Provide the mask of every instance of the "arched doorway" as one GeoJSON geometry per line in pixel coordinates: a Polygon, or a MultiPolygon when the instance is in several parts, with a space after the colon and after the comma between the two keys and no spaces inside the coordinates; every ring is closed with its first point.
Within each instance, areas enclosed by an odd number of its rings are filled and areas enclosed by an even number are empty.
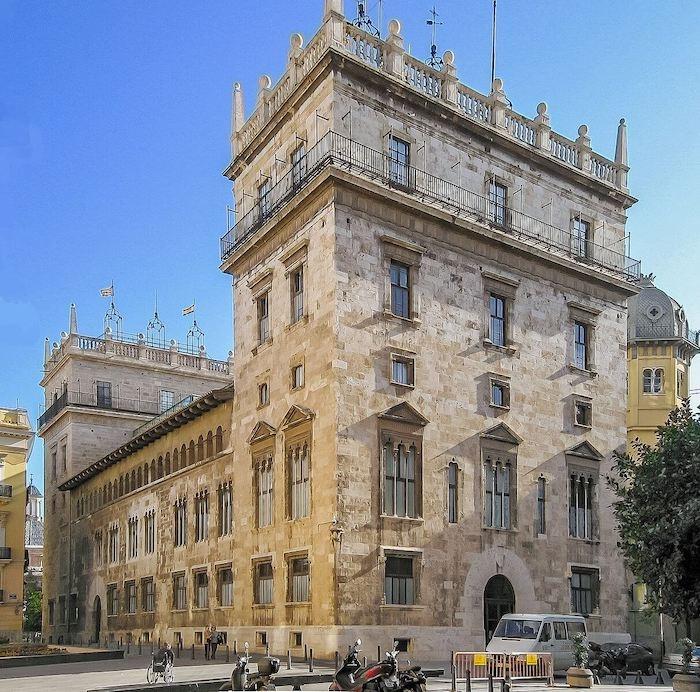
{"type": "Polygon", "coordinates": [[[496,626],[502,615],[509,613],[515,612],[515,597],[513,588],[509,580],[502,575],[495,575],[488,580],[484,592],[484,623],[486,642],[487,645],[493,635],[496,626]]]}
{"type": "Polygon", "coordinates": [[[98,644],[100,640],[101,626],[101,601],[99,596],[96,596],[94,602],[93,611],[94,641],[98,644]]]}

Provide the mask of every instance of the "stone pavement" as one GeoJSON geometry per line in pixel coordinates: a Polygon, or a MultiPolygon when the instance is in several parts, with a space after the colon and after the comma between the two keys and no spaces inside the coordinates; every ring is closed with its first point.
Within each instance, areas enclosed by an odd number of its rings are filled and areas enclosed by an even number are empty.
{"type": "MultiPolygon", "coordinates": [[[[0,670],[0,692],[79,692],[122,684],[145,683],[145,672],[151,656],[132,655],[120,661],[96,661],[0,670]]],[[[230,677],[233,663],[193,661],[184,658],[177,661],[175,671],[176,680],[183,681],[230,677]]],[[[621,686],[606,684],[595,687],[596,692],[671,692],[670,683],[663,686],[652,685],[654,678],[646,677],[644,687],[632,684],[634,678],[628,678],[629,684],[621,686]]],[[[433,692],[449,692],[451,686],[449,676],[428,679],[428,691],[433,692]]],[[[552,689],[538,683],[520,683],[513,686],[514,692],[545,692],[552,689]]],[[[475,683],[471,686],[474,692],[486,692],[486,683],[475,683]]],[[[309,670],[301,664],[294,664],[291,671],[302,673],[309,670]]],[[[555,689],[568,689],[562,677],[555,682],[555,689]]],[[[448,664],[430,663],[425,667],[449,669],[448,664]]],[[[331,672],[331,668],[324,666],[315,666],[315,672],[331,672]]],[[[282,672],[287,668],[283,661],[282,672]]],[[[497,683],[495,690],[499,692],[500,687],[497,683]]],[[[464,690],[463,682],[458,688],[464,690]]]]}

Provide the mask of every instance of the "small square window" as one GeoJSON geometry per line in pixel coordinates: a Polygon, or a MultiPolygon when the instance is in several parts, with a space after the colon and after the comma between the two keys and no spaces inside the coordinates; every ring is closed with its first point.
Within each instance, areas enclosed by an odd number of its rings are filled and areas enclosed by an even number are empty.
{"type": "Polygon", "coordinates": [[[304,364],[298,364],[292,367],[292,389],[298,389],[304,386],[304,364]]]}
{"type": "Polygon", "coordinates": [[[265,406],[269,404],[269,384],[266,382],[264,382],[259,385],[258,389],[259,395],[259,407],[265,406]]]}
{"type": "Polygon", "coordinates": [[[268,642],[267,632],[263,631],[256,631],[256,646],[266,646],[268,642]]]}
{"type": "Polygon", "coordinates": [[[394,638],[395,649],[399,652],[408,652],[410,647],[411,639],[409,638],[394,638]]]}
{"type": "Polygon", "coordinates": [[[392,355],[391,360],[391,382],[394,384],[413,387],[415,385],[414,374],[415,376],[414,358],[406,357],[396,355],[392,355]]]}
{"type": "Polygon", "coordinates": [[[510,408],[510,385],[506,382],[493,379],[491,381],[491,406],[499,408],[510,408]]]}
{"type": "Polygon", "coordinates": [[[203,641],[203,635],[202,631],[196,631],[195,634],[195,644],[198,645],[202,645],[203,641]]]}
{"type": "Polygon", "coordinates": [[[575,401],[575,424],[578,426],[591,427],[592,423],[592,406],[590,402],[586,401],[575,401]]]}
{"type": "Polygon", "coordinates": [[[290,632],[290,646],[293,648],[298,648],[302,647],[303,640],[302,637],[302,632],[290,632]]]}

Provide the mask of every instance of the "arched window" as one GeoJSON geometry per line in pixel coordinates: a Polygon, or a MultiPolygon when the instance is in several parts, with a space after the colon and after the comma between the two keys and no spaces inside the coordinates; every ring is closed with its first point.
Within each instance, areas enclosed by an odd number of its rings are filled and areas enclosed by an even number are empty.
{"type": "Polygon", "coordinates": [[[194,463],[195,461],[195,444],[193,440],[191,440],[189,444],[188,466],[194,463]]]}
{"type": "Polygon", "coordinates": [[[130,492],[130,476],[128,472],[125,476],[124,487],[124,493],[127,494],[130,492]]]}
{"type": "Polygon", "coordinates": [[[204,457],[204,439],[202,435],[200,435],[198,439],[197,448],[197,460],[199,461],[203,459],[204,457]]]}
{"type": "Polygon", "coordinates": [[[222,426],[218,426],[216,431],[215,438],[215,452],[218,453],[222,451],[223,447],[223,435],[222,426]]]}
{"type": "Polygon", "coordinates": [[[456,523],[458,519],[458,466],[456,462],[451,462],[448,466],[448,522],[452,523],[456,523]]]}
{"type": "Polygon", "coordinates": [[[213,456],[214,452],[213,440],[213,436],[212,431],[209,431],[207,435],[206,442],[206,457],[209,458],[213,456]]]}
{"type": "Polygon", "coordinates": [[[177,447],[173,452],[173,459],[172,466],[173,472],[175,472],[179,470],[179,453],[177,447]]]}
{"type": "Polygon", "coordinates": [[[187,465],[187,448],[185,444],[184,443],[181,447],[180,454],[180,464],[181,468],[185,468],[187,465]]]}
{"type": "Polygon", "coordinates": [[[170,454],[168,451],[165,456],[164,465],[164,472],[166,476],[170,474],[171,470],[171,467],[170,454]]]}
{"type": "Polygon", "coordinates": [[[147,462],[144,466],[143,470],[144,484],[148,484],[150,476],[149,475],[149,466],[147,462]]]}
{"type": "Polygon", "coordinates": [[[113,497],[113,487],[111,481],[108,485],[108,501],[112,501],[113,497]]]}
{"type": "Polygon", "coordinates": [[[663,368],[656,368],[654,369],[648,368],[643,370],[643,392],[646,393],[655,394],[662,393],[664,381],[664,372],[663,368]]]}
{"type": "Polygon", "coordinates": [[[124,481],[123,476],[119,476],[119,491],[118,497],[121,497],[124,493],[124,481]]]}
{"type": "Polygon", "coordinates": [[[156,471],[156,464],[155,460],[152,460],[150,466],[150,474],[151,482],[153,482],[157,480],[156,471]]]}
{"type": "Polygon", "coordinates": [[[131,474],[131,478],[130,487],[132,491],[136,489],[137,485],[136,484],[136,470],[132,468],[131,474]]]}
{"type": "Polygon", "coordinates": [[[142,469],[140,466],[137,470],[137,487],[141,487],[143,483],[143,478],[142,469]]]}
{"type": "Polygon", "coordinates": [[[161,455],[158,459],[157,464],[157,478],[160,479],[163,477],[164,473],[163,461],[163,457],[161,455]]]}

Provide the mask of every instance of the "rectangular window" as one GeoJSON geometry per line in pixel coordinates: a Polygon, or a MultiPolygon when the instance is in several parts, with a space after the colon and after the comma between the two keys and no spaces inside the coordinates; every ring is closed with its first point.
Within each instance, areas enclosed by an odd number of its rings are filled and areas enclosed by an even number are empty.
{"type": "Polygon", "coordinates": [[[107,612],[108,616],[118,615],[119,611],[118,596],[118,592],[116,584],[108,585],[106,594],[107,598],[107,612]]]}
{"type": "Polygon", "coordinates": [[[96,390],[97,406],[101,408],[112,408],[112,387],[111,382],[97,381],[96,384],[96,390]]]}
{"type": "Polygon", "coordinates": [[[586,257],[590,256],[589,248],[590,242],[590,223],[577,216],[572,219],[572,252],[575,256],[586,257]]]}
{"type": "Polygon", "coordinates": [[[541,477],[538,479],[537,490],[537,517],[536,519],[537,533],[542,535],[546,533],[546,482],[545,478],[541,477]]]}
{"type": "Polygon", "coordinates": [[[290,276],[291,298],[291,322],[295,323],[302,319],[304,315],[304,284],[303,265],[292,271],[290,276]]]}
{"type": "Polygon", "coordinates": [[[500,296],[494,294],[490,294],[489,299],[489,339],[494,345],[502,347],[506,345],[506,299],[500,296]]]}
{"type": "Polygon", "coordinates": [[[581,369],[588,369],[588,326],[580,322],[576,321],[574,323],[574,342],[575,346],[574,359],[574,365],[581,369]]]}
{"type": "Polygon", "coordinates": [[[288,474],[290,485],[289,490],[291,519],[297,519],[308,517],[310,513],[310,471],[309,448],[308,443],[302,443],[289,448],[287,453],[288,465],[288,474]]]}
{"type": "Polygon", "coordinates": [[[155,510],[151,510],[144,515],[144,552],[147,554],[151,554],[155,552],[155,510]]]}
{"type": "Polygon", "coordinates": [[[258,188],[258,201],[260,218],[263,219],[269,216],[271,208],[270,200],[271,182],[271,178],[266,177],[266,179],[258,188]]]}
{"type": "Polygon", "coordinates": [[[69,611],[68,615],[70,623],[77,623],[79,618],[78,600],[78,596],[75,592],[69,595],[69,611]]]}
{"type": "Polygon", "coordinates": [[[209,580],[207,572],[203,571],[194,572],[195,603],[195,608],[207,608],[209,600],[209,580]]]}
{"type": "Polygon", "coordinates": [[[57,460],[57,454],[54,450],[51,454],[51,474],[52,480],[56,480],[57,460]]]}
{"type": "Polygon", "coordinates": [[[273,571],[271,562],[261,562],[255,565],[255,604],[271,604],[273,601],[273,571]]]}
{"type": "Polygon", "coordinates": [[[231,481],[219,486],[218,493],[218,519],[219,537],[232,534],[233,522],[232,488],[231,481]]]}
{"type": "Polygon", "coordinates": [[[269,404],[269,383],[263,382],[258,386],[259,400],[259,407],[265,406],[269,404]]]}
{"type": "Polygon", "coordinates": [[[391,372],[391,383],[407,386],[414,386],[414,359],[412,358],[395,355],[392,355],[391,362],[392,371],[391,372]]]}
{"type": "Polygon", "coordinates": [[[128,519],[128,549],[129,559],[135,559],[138,555],[138,517],[132,517],[128,519]]]}
{"type": "Polygon", "coordinates": [[[387,556],[385,564],[385,601],[387,604],[406,605],[411,605],[415,604],[413,565],[413,559],[408,557],[391,556],[387,556]]]}
{"type": "Polygon", "coordinates": [[[176,501],[174,508],[174,546],[183,546],[186,544],[187,536],[187,503],[186,499],[180,499],[176,501]]]}
{"type": "Polygon", "coordinates": [[[300,388],[304,386],[304,364],[298,364],[293,366],[291,371],[292,377],[292,389],[296,389],[300,388]]]}
{"type": "Polygon", "coordinates": [[[448,466],[448,521],[451,523],[456,523],[458,518],[458,501],[458,467],[455,462],[451,462],[448,466]]]}
{"type": "Polygon", "coordinates": [[[663,368],[657,368],[653,369],[643,369],[643,393],[658,394],[663,392],[663,388],[664,372],[663,368]]]}
{"type": "Polygon", "coordinates": [[[300,186],[304,180],[307,169],[306,148],[305,143],[297,147],[291,154],[292,178],[292,182],[294,187],[300,186]]]}
{"type": "Polygon", "coordinates": [[[125,583],[125,591],[126,599],[127,613],[132,614],[136,613],[137,607],[137,590],[135,581],[130,581],[125,583]]]}
{"type": "Polygon", "coordinates": [[[685,395],[684,386],[684,374],[682,370],[677,370],[677,397],[681,398],[685,395]]]}
{"type": "Polygon", "coordinates": [[[571,606],[572,612],[584,615],[588,615],[597,611],[598,607],[599,574],[598,570],[577,568],[572,568],[571,582],[571,606]]]}
{"type": "Polygon", "coordinates": [[[270,337],[269,316],[269,292],[266,292],[257,298],[258,342],[262,344],[268,341],[270,337]]]}
{"type": "Polygon", "coordinates": [[[219,605],[223,607],[233,606],[233,573],[231,567],[226,567],[218,570],[219,605]]]}
{"type": "Polygon", "coordinates": [[[48,613],[49,625],[55,625],[55,600],[48,600],[48,613]]]}
{"type": "Polygon", "coordinates": [[[108,551],[109,562],[113,564],[117,562],[119,558],[119,530],[118,526],[113,526],[109,529],[108,542],[109,540],[108,551]]]}
{"type": "Polygon", "coordinates": [[[164,412],[171,408],[175,404],[174,397],[174,392],[166,390],[160,390],[160,413],[164,412]]]}
{"type": "Polygon", "coordinates": [[[491,210],[491,218],[494,223],[502,226],[506,225],[507,215],[507,187],[504,185],[492,179],[489,186],[489,199],[491,210]]]}
{"type": "Polygon", "coordinates": [[[294,558],[290,562],[289,569],[290,579],[288,600],[291,602],[307,602],[310,600],[309,596],[310,576],[309,561],[307,557],[294,558]]]}
{"type": "Polygon", "coordinates": [[[148,577],[141,580],[142,608],[145,612],[155,612],[155,584],[152,577],[148,577]]]}
{"type": "Polygon", "coordinates": [[[405,318],[410,318],[410,300],[409,277],[409,268],[408,266],[392,260],[390,266],[391,300],[391,311],[394,315],[405,318]]]}
{"type": "Polygon", "coordinates": [[[414,443],[399,442],[395,446],[392,440],[386,440],[384,447],[384,514],[403,517],[419,517],[416,484],[417,449],[414,443]]]}
{"type": "Polygon", "coordinates": [[[579,426],[591,427],[592,423],[592,406],[590,402],[584,401],[575,401],[575,424],[579,426]]]}
{"type": "Polygon", "coordinates": [[[258,526],[259,528],[268,526],[272,524],[273,512],[273,504],[272,500],[273,486],[272,457],[267,457],[258,463],[258,486],[257,490],[258,496],[258,526]]]}
{"type": "Polygon", "coordinates": [[[409,143],[390,134],[389,141],[389,174],[391,182],[404,186],[409,186],[410,176],[410,147],[409,143]]]}
{"type": "Polygon", "coordinates": [[[173,576],[173,608],[176,610],[183,610],[187,608],[187,595],[185,573],[180,573],[173,576]]]}
{"type": "Polygon", "coordinates": [[[593,529],[593,497],[595,489],[594,478],[583,473],[571,473],[569,481],[569,533],[570,537],[592,540],[594,536],[593,529]]]}
{"type": "Polygon", "coordinates": [[[504,529],[511,529],[511,507],[510,498],[511,476],[511,466],[509,462],[503,463],[500,458],[494,461],[488,456],[484,464],[484,525],[489,528],[504,529]]]}
{"type": "Polygon", "coordinates": [[[208,537],[209,515],[209,500],[208,491],[199,492],[195,497],[195,542],[205,541],[208,537]]]}
{"type": "Polygon", "coordinates": [[[104,552],[103,541],[103,534],[101,530],[97,530],[94,535],[94,560],[95,566],[100,567],[103,565],[104,552]]]}
{"type": "Polygon", "coordinates": [[[497,380],[491,380],[491,405],[495,407],[504,408],[510,408],[510,387],[508,383],[497,380]]]}

